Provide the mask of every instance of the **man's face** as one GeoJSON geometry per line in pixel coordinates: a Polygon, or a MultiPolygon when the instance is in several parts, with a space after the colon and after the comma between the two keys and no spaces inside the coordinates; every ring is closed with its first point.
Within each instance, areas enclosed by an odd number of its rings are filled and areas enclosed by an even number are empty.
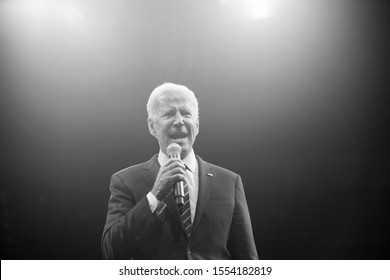
{"type": "Polygon", "coordinates": [[[148,119],[149,132],[158,139],[160,148],[166,155],[168,145],[172,143],[176,143],[180,145],[182,150],[181,155],[182,160],[192,151],[192,146],[199,131],[199,120],[194,107],[195,106],[189,96],[185,92],[177,91],[169,91],[163,93],[162,101],[155,107],[156,113],[154,119],[148,119]]]}

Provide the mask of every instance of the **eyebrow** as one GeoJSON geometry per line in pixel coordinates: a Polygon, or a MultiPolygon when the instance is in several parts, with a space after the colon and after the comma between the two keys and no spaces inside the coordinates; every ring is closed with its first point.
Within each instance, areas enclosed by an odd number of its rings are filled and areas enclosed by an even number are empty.
{"type": "MultiPolygon", "coordinates": [[[[176,109],[176,106],[166,105],[162,105],[164,106],[160,106],[160,108],[167,111],[171,110],[176,109]]],[[[182,106],[181,105],[178,109],[182,111],[183,110],[187,111],[191,111],[195,110],[190,106],[186,105],[182,106]]]]}

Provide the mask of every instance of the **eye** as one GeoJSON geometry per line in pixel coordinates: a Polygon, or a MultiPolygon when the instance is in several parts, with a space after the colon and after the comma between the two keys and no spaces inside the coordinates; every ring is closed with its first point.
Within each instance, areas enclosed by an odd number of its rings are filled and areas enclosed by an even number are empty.
{"type": "Polygon", "coordinates": [[[188,117],[192,116],[191,112],[187,110],[182,110],[181,113],[182,115],[188,117]]]}
{"type": "Polygon", "coordinates": [[[175,114],[173,110],[169,110],[165,112],[164,112],[163,116],[166,117],[170,117],[174,115],[175,114]]]}

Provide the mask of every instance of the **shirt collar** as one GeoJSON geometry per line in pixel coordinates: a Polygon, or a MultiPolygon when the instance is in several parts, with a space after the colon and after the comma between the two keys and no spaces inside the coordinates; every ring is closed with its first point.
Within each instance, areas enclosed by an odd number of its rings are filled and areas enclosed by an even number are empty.
{"type": "MultiPolygon", "coordinates": [[[[195,174],[196,170],[197,163],[196,159],[193,148],[189,154],[188,154],[186,158],[182,159],[182,161],[193,174],[195,174]]],[[[164,166],[169,159],[169,157],[164,153],[160,150],[158,156],[158,161],[160,165],[160,166],[164,166]]]]}

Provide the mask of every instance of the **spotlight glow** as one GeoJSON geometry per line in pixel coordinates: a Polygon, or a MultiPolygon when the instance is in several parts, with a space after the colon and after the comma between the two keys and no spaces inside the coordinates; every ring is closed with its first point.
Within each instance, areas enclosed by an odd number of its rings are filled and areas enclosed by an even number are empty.
{"type": "Polygon", "coordinates": [[[77,25],[84,24],[85,22],[85,17],[81,11],[74,5],[68,4],[64,4],[62,7],[62,11],[63,17],[66,23],[71,24],[77,25]]]}
{"type": "Polygon", "coordinates": [[[267,0],[220,0],[220,4],[229,11],[229,14],[232,14],[237,17],[247,19],[266,19],[274,17],[276,14],[276,6],[275,1],[267,0]]]}
{"type": "Polygon", "coordinates": [[[48,26],[55,24],[63,24],[79,28],[87,24],[87,18],[80,7],[82,3],[76,1],[60,0],[19,0],[21,1],[10,2],[5,2],[5,8],[9,16],[17,16],[22,17],[24,24],[48,26]]]}
{"type": "Polygon", "coordinates": [[[255,19],[266,19],[275,16],[275,8],[267,1],[257,1],[251,0],[253,1],[248,1],[248,10],[250,14],[251,17],[255,19]]]}

